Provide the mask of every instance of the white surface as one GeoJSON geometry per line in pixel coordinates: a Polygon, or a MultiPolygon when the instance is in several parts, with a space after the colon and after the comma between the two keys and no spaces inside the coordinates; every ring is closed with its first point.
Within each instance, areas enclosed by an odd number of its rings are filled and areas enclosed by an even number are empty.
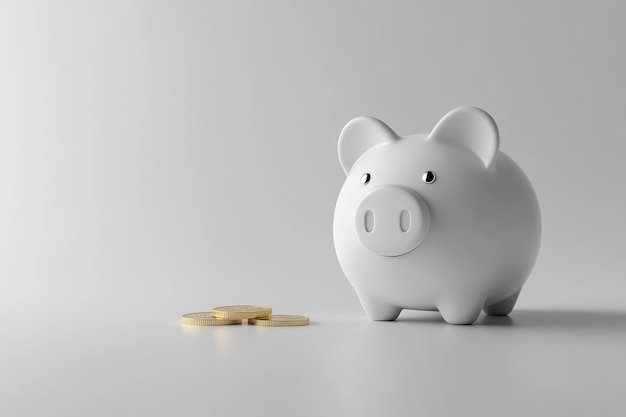
{"type": "Polygon", "coordinates": [[[456,326],[445,324],[437,313],[404,312],[396,322],[372,322],[361,316],[311,314],[311,326],[284,328],[269,328],[249,326],[199,327],[180,325],[175,317],[157,314],[140,320],[122,320],[93,316],[91,322],[77,316],[54,319],[46,315],[4,323],[0,413],[6,416],[172,416],[241,415],[288,416],[352,415],[435,416],[623,415],[626,410],[625,384],[626,312],[567,310],[518,310],[509,318],[480,318],[474,326],[456,326]]]}

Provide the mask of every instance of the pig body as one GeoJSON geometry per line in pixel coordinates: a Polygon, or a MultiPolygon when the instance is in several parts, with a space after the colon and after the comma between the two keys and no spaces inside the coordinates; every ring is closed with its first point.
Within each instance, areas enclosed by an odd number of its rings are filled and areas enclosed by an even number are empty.
{"type": "Polygon", "coordinates": [[[531,183],[519,166],[499,149],[499,132],[493,119],[481,109],[461,106],[447,114],[435,127],[431,133],[400,137],[381,121],[371,118],[357,118],[347,124],[339,138],[339,158],[347,177],[336,204],[333,230],[336,253],[343,271],[354,288],[365,311],[374,320],[395,320],[403,309],[440,311],[446,323],[469,324],[476,320],[481,310],[493,315],[505,315],[511,312],[519,294],[536,261],[540,245],[541,225],[539,205],[531,183]]]}

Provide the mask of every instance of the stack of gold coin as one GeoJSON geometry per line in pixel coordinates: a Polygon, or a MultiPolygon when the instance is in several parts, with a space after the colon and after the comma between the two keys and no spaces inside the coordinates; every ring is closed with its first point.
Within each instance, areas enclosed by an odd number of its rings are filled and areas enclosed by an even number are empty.
{"type": "Polygon", "coordinates": [[[239,319],[226,319],[214,317],[211,312],[200,312],[194,313],[184,314],[181,318],[182,325],[183,324],[206,326],[212,326],[227,325],[240,324],[243,322],[239,319]]]}
{"type": "Polygon", "coordinates": [[[309,318],[305,316],[289,315],[271,315],[272,311],[271,307],[264,306],[242,305],[236,305],[234,306],[227,306],[217,307],[208,312],[192,313],[183,315],[180,321],[184,324],[207,326],[228,325],[241,324],[243,319],[247,319],[249,325],[276,327],[309,325],[309,318]]]}
{"type": "Polygon", "coordinates": [[[309,325],[309,318],[305,316],[293,315],[269,315],[271,316],[257,318],[248,320],[248,324],[252,325],[273,327],[296,326],[309,325]]]}
{"type": "Polygon", "coordinates": [[[233,306],[215,307],[211,312],[216,317],[227,319],[251,319],[270,316],[272,312],[271,307],[246,305],[237,305],[233,306]]]}

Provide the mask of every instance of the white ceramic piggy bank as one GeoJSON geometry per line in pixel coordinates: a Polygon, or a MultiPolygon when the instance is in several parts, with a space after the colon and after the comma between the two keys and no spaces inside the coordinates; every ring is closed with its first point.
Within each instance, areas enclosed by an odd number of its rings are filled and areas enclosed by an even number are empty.
{"type": "Polygon", "coordinates": [[[541,227],[540,209],[531,183],[517,164],[499,149],[499,131],[493,119],[484,111],[473,107],[460,107],[447,114],[430,133],[400,137],[381,121],[366,117],[353,118],[342,130],[338,145],[339,160],[348,177],[338,197],[334,217],[334,243],[340,265],[356,292],[366,313],[374,320],[394,320],[403,309],[439,311],[447,323],[472,324],[483,310],[488,315],[507,315],[512,311],[522,287],[533,267],[540,247],[541,227]]]}

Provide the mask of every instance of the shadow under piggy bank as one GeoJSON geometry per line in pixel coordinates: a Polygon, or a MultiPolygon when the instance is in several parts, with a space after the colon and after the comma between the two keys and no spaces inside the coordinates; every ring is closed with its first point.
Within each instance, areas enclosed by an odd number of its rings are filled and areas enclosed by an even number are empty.
{"type": "Polygon", "coordinates": [[[527,310],[522,309],[515,310],[508,316],[501,316],[503,317],[483,315],[475,322],[475,325],[486,326],[520,327],[522,328],[574,330],[580,329],[587,330],[593,329],[597,330],[622,332],[626,335],[626,311],[621,311],[573,310],[527,310]]]}
{"type": "MultiPolygon", "coordinates": [[[[507,316],[491,316],[482,314],[471,327],[478,326],[520,328],[530,329],[575,330],[588,330],[592,329],[604,331],[615,331],[626,335],[626,311],[596,310],[554,310],[542,309],[538,310],[522,309],[517,309],[507,316]]],[[[434,325],[446,324],[441,315],[436,312],[425,312],[405,310],[395,322],[416,323],[434,325]]]]}

